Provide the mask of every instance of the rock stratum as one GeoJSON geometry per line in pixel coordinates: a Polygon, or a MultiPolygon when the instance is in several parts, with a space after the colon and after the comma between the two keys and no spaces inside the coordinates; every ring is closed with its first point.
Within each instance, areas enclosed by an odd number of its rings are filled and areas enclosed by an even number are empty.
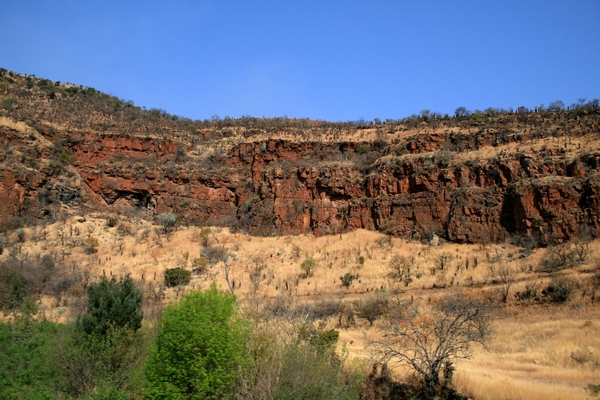
{"type": "Polygon", "coordinates": [[[359,228],[378,230],[403,238],[421,240],[437,235],[454,242],[483,243],[517,239],[543,245],[598,230],[600,215],[600,109],[597,101],[565,107],[509,110],[486,110],[449,117],[436,114],[413,116],[399,120],[341,123],[282,118],[260,119],[249,117],[193,121],[155,109],[147,110],[89,88],[0,71],[0,214],[3,230],[27,221],[56,218],[65,213],[83,213],[95,210],[124,213],[151,218],[156,213],[173,212],[182,224],[225,225],[257,235],[334,234],[359,228]]]}

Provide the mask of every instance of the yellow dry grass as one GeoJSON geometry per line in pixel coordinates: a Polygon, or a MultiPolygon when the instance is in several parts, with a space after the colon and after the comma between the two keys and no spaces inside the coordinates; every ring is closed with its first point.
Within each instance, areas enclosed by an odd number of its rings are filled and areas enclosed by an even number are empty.
{"type": "MultiPolygon", "coordinates": [[[[548,274],[538,272],[538,265],[546,250],[540,249],[525,257],[518,248],[507,244],[479,245],[446,244],[436,247],[421,243],[409,243],[397,238],[389,240],[381,233],[360,230],[340,235],[317,237],[311,235],[265,238],[230,233],[228,229],[211,227],[209,246],[224,246],[231,255],[230,276],[243,308],[249,311],[281,296],[298,304],[327,298],[350,302],[382,289],[402,299],[418,298],[427,299],[458,289],[499,301],[496,273],[502,265],[514,270],[509,304],[505,306],[506,316],[494,323],[494,334],[486,348],[474,348],[474,358],[457,363],[455,382],[460,391],[476,399],[582,399],[586,397],[585,385],[600,383],[600,367],[594,367],[600,360],[600,309],[589,301],[592,289],[588,280],[599,261],[594,252],[583,266],[564,272],[582,281],[582,290],[564,306],[517,304],[514,295],[528,284],[549,281],[548,274]],[[410,284],[396,281],[389,276],[389,262],[395,256],[415,257],[410,284]],[[257,267],[262,267],[262,279],[255,293],[249,274],[257,267]],[[314,270],[307,278],[299,266],[308,257],[317,262],[314,270]],[[342,286],[340,279],[346,272],[358,276],[348,289],[342,286]],[[444,254],[449,263],[441,271],[438,260],[444,254]]],[[[89,214],[85,218],[76,217],[44,227],[26,228],[26,243],[19,243],[11,237],[0,262],[13,258],[38,259],[45,254],[53,254],[63,267],[56,274],[87,275],[92,283],[102,275],[122,276],[129,274],[144,288],[147,297],[162,282],[164,269],[179,266],[189,269],[202,250],[199,227],[180,228],[165,237],[159,228],[142,218],[119,216],[115,227],[107,227],[107,214],[89,214]],[[97,254],[84,254],[84,245],[87,238],[97,238],[97,254]]],[[[40,301],[40,314],[55,321],[72,320],[81,309],[77,307],[77,297],[85,293],[82,285],[78,284],[59,298],[44,295],[40,301]]],[[[365,333],[378,336],[377,323],[372,327],[365,321],[357,320],[355,325],[338,326],[337,317],[326,321],[326,327],[339,329],[341,340],[351,355],[367,359],[370,353],[365,347],[365,333]]],[[[162,303],[146,305],[146,315],[155,319],[160,305],[177,298],[184,291],[206,288],[213,282],[225,290],[224,264],[218,263],[208,267],[204,274],[193,275],[192,282],[183,289],[166,289],[162,303]]],[[[594,251],[600,245],[595,241],[591,247],[594,251]]],[[[407,371],[398,369],[399,375],[407,371]]]]}
{"type": "Polygon", "coordinates": [[[462,392],[479,399],[583,399],[590,396],[585,387],[591,383],[597,383],[600,377],[598,364],[600,351],[600,310],[596,307],[584,307],[577,309],[568,306],[549,309],[530,307],[495,323],[494,334],[486,349],[478,349],[473,359],[459,363],[455,381],[456,385],[462,392]]]}

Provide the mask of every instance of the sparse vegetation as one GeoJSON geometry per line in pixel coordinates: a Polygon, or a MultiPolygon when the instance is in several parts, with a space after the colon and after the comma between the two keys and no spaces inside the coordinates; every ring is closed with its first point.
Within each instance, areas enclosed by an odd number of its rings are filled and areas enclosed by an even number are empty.
{"type": "Polygon", "coordinates": [[[340,277],[340,281],[341,281],[343,287],[349,288],[354,280],[358,278],[359,277],[350,273],[347,273],[340,277]]]}
{"type": "MultiPolygon", "coordinates": [[[[407,310],[400,320],[392,320],[382,328],[383,332],[381,339],[370,340],[370,345],[379,359],[384,362],[407,364],[420,378],[425,394],[432,397],[440,391],[440,374],[443,368],[452,368],[452,363],[457,359],[470,357],[469,346],[473,343],[483,343],[490,332],[489,327],[493,316],[488,305],[484,304],[479,300],[459,295],[442,299],[427,311],[416,306],[407,310]]],[[[450,371],[445,373],[446,378],[452,375],[450,371]]]]}
{"type": "Polygon", "coordinates": [[[191,272],[180,267],[174,268],[169,268],[164,271],[164,279],[166,287],[174,287],[179,286],[186,285],[190,282],[191,278],[191,272]]]}
{"type": "Polygon", "coordinates": [[[306,273],[305,277],[308,278],[310,274],[314,269],[316,265],[316,261],[311,258],[309,258],[304,260],[301,264],[301,269],[306,273]]]}
{"type": "Polygon", "coordinates": [[[170,231],[175,225],[177,221],[177,219],[175,215],[171,213],[162,213],[157,216],[157,219],[161,226],[162,226],[164,235],[167,236],[170,231]]]}
{"type": "MultiPolygon", "coordinates": [[[[11,187],[0,186],[0,354],[1,398],[142,398],[149,386],[142,369],[165,304],[209,289],[213,282],[235,294],[234,313],[251,340],[242,339],[247,368],[236,368],[224,391],[235,398],[374,398],[423,396],[419,386],[436,386],[432,372],[416,372],[411,363],[381,362],[371,367],[355,360],[368,360],[364,333],[375,342],[393,338],[389,326],[423,331],[443,314],[443,300],[461,290],[477,303],[509,310],[501,320],[492,323],[486,346],[468,347],[473,359],[438,363],[436,392],[444,399],[456,390],[477,400],[504,398],[586,398],[599,381],[597,325],[598,277],[598,231],[593,220],[598,165],[598,101],[582,101],[570,106],[557,102],[531,110],[457,110],[453,118],[429,110],[400,120],[351,121],[342,123],[285,118],[229,118],[194,121],[157,109],[146,110],[93,89],[0,71],[0,173],[11,187]],[[109,303],[125,311],[126,305],[116,297],[88,295],[100,286],[114,287],[127,280],[145,295],[127,315],[143,321],[131,326],[110,318],[109,303]],[[92,319],[105,322],[90,323],[103,329],[82,329],[92,319]],[[88,305],[95,297],[100,308],[88,305]]],[[[406,340],[396,351],[412,349],[406,340]]]]}

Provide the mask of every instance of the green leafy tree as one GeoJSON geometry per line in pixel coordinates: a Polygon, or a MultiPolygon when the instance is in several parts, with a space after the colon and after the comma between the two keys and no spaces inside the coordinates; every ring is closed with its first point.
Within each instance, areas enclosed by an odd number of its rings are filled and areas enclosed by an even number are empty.
{"type": "Polygon", "coordinates": [[[189,283],[191,279],[191,272],[180,267],[172,268],[164,270],[164,275],[165,283],[167,287],[172,287],[176,286],[185,285],[189,283]]]}
{"type": "Polygon", "coordinates": [[[78,327],[87,334],[97,334],[104,335],[111,329],[126,328],[134,332],[140,328],[143,315],[141,310],[142,294],[140,290],[135,288],[132,277],[128,276],[117,281],[114,276],[109,280],[104,276],[99,283],[88,286],[88,298],[87,311],[82,317],[78,319],[78,327]]]}
{"type": "Polygon", "coordinates": [[[312,258],[307,258],[309,259],[305,259],[301,264],[301,268],[306,274],[306,278],[308,278],[310,273],[314,269],[316,265],[316,261],[312,258]]]}
{"type": "Polygon", "coordinates": [[[131,385],[132,377],[136,370],[140,370],[143,363],[144,351],[144,334],[137,331],[141,328],[142,313],[141,309],[142,297],[141,291],[135,287],[132,278],[128,276],[117,281],[114,277],[109,280],[103,276],[100,282],[88,286],[88,301],[86,313],[79,318],[73,329],[68,330],[58,343],[56,363],[61,373],[61,390],[71,396],[87,398],[117,399],[124,398],[124,390],[131,385]]]}
{"type": "Polygon", "coordinates": [[[227,292],[219,291],[214,283],[207,291],[190,293],[184,296],[178,304],[171,304],[165,308],[161,320],[155,347],[151,351],[146,366],[146,374],[148,382],[147,399],[221,399],[231,397],[236,383],[242,372],[251,362],[247,348],[249,336],[242,318],[236,313],[234,308],[235,296],[227,292]]]}
{"type": "Polygon", "coordinates": [[[37,322],[25,317],[18,317],[11,323],[0,323],[0,399],[28,400],[57,399],[56,390],[59,380],[59,372],[55,364],[49,361],[55,355],[55,339],[66,326],[46,321],[37,322]]]}
{"type": "Polygon", "coordinates": [[[5,298],[4,305],[5,310],[15,310],[19,308],[27,295],[27,292],[24,286],[23,282],[20,277],[16,276],[12,276],[10,284],[8,290],[5,294],[5,298]]]}

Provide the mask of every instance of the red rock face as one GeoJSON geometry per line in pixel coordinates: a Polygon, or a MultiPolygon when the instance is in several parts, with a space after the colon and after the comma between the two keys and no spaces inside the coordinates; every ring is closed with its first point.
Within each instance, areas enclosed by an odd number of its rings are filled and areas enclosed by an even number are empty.
{"type": "MultiPolygon", "coordinates": [[[[375,229],[405,238],[421,239],[437,234],[456,242],[472,243],[501,241],[513,234],[532,235],[542,244],[551,240],[565,240],[579,233],[584,226],[598,227],[600,212],[600,154],[588,154],[576,162],[559,161],[545,162],[523,155],[454,165],[441,150],[449,146],[445,135],[429,135],[424,141],[408,140],[399,150],[415,155],[360,165],[358,149],[361,143],[295,143],[279,140],[239,144],[221,155],[206,159],[185,156],[185,145],[176,141],[112,135],[73,135],[71,148],[73,164],[57,175],[41,166],[18,169],[5,167],[0,178],[0,195],[3,215],[19,215],[33,200],[41,210],[49,204],[91,204],[108,209],[140,208],[149,214],[171,211],[190,222],[201,225],[219,224],[239,227],[257,235],[332,234],[359,228],[375,229]],[[424,151],[435,151],[434,156],[419,156],[424,151]]],[[[456,136],[450,144],[456,149],[470,150],[487,141],[493,143],[493,136],[456,136]]],[[[26,141],[19,142],[17,133],[5,129],[7,139],[11,133],[13,145],[26,149],[26,141]]],[[[379,155],[393,152],[389,144],[379,155]]],[[[5,155],[3,163],[9,163],[10,155],[5,155]]]]}

